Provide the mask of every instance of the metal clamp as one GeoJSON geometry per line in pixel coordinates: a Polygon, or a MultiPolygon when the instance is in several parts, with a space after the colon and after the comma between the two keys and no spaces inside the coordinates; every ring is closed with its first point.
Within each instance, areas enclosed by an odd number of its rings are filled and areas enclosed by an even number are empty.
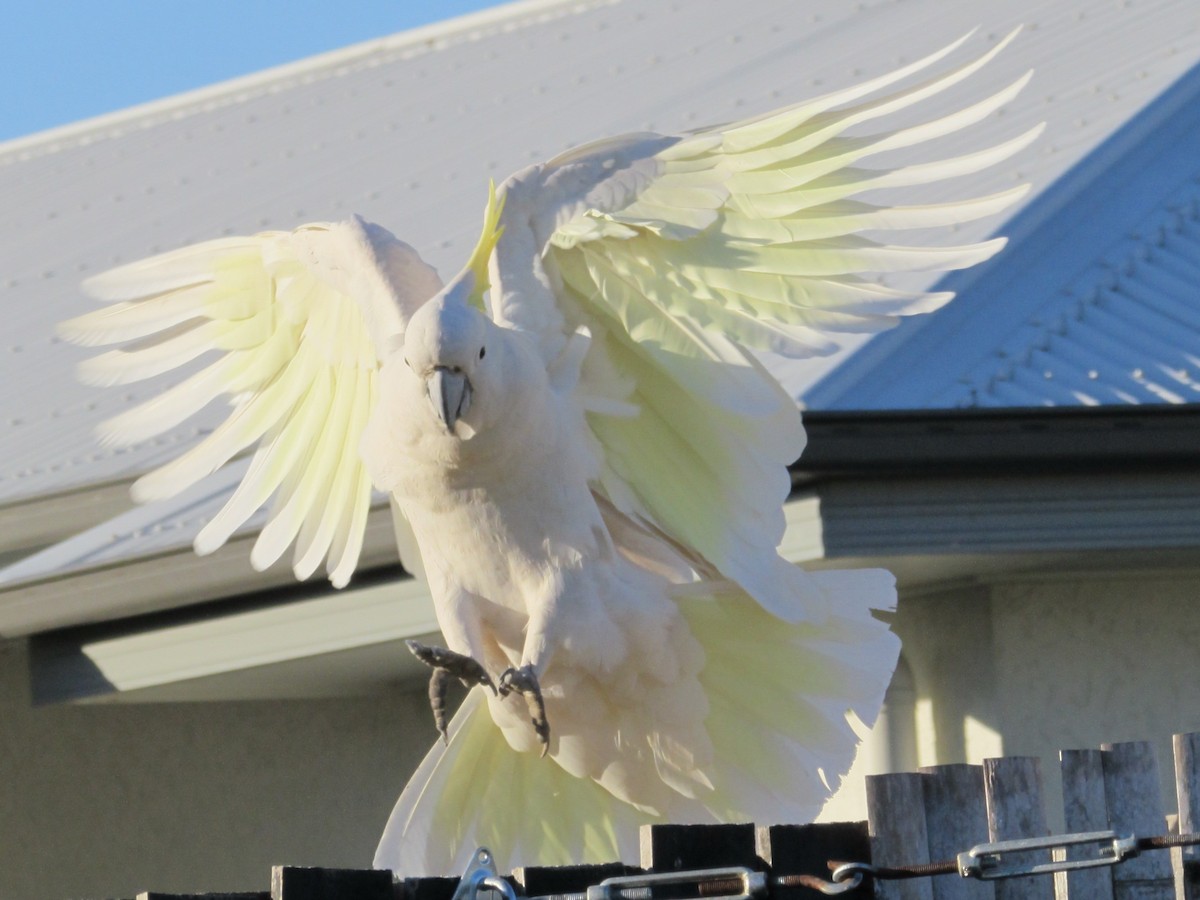
{"type": "Polygon", "coordinates": [[[668,900],[673,894],[668,890],[672,886],[689,886],[687,893],[675,892],[681,897],[702,897],[708,900],[744,900],[765,894],[767,887],[766,874],[743,867],[729,867],[670,873],[642,874],[609,878],[587,889],[586,900],[668,900]]]}
{"type": "Polygon", "coordinates": [[[1103,866],[1113,866],[1139,854],[1136,836],[1120,837],[1113,831],[1105,831],[1021,839],[977,845],[956,857],[960,876],[986,880],[995,880],[1022,876],[1054,873],[1103,866]],[[1061,860],[1039,863],[1017,863],[1004,864],[1003,858],[1010,855],[1065,848],[1082,845],[1097,845],[1096,856],[1081,859],[1061,860]]]}

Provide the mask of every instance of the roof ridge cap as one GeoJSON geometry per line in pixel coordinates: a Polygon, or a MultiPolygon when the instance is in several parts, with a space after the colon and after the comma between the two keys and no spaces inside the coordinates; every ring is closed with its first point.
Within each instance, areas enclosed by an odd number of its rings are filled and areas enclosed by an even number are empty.
{"type": "Polygon", "coordinates": [[[197,88],[0,142],[0,167],[56,153],[62,150],[122,136],[128,132],[242,102],[276,91],[290,89],[301,83],[335,76],[400,57],[439,50],[499,33],[585,12],[601,6],[614,5],[623,0],[518,0],[346,46],[197,88]]]}

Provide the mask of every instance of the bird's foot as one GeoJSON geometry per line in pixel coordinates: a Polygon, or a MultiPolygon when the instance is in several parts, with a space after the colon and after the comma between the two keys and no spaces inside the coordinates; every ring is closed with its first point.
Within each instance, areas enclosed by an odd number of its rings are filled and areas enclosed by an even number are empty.
{"type": "Polygon", "coordinates": [[[429,684],[429,697],[436,726],[444,742],[448,744],[448,735],[445,705],[445,700],[450,678],[457,678],[467,688],[482,684],[497,694],[497,688],[484,668],[472,657],[456,653],[446,648],[424,645],[412,640],[407,640],[406,645],[416,658],[433,670],[429,684]]]}
{"type": "Polygon", "coordinates": [[[498,685],[498,690],[501,697],[516,691],[522,695],[527,705],[535,731],[542,746],[541,756],[545,758],[549,747],[550,728],[546,717],[544,701],[537,676],[532,666],[528,665],[518,668],[510,667],[501,674],[498,685]]]}

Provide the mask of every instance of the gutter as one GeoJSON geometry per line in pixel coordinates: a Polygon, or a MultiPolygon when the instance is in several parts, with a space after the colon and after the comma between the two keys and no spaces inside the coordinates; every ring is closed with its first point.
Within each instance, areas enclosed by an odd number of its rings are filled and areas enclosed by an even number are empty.
{"type": "Polygon", "coordinates": [[[799,460],[790,467],[794,489],[832,479],[936,475],[1071,474],[1149,471],[1161,472],[1168,467],[1194,469],[1200,449],[1200,404],[1156,406],[880,411],[807,411],[803,416],[810,443],[799,460]]]}

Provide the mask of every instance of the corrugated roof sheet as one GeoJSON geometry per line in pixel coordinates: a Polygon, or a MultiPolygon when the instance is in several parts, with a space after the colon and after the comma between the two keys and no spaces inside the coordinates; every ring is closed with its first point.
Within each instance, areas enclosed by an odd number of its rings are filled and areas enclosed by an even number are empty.
{"type": "MultiPolygon", "coordinates": [[[[1051,128],[1035,150],[978,180],[981,192],[1027,178],[1040,187],[1064,171],[1200,57],[1195,8],[1188,0],[1141,0],[1127,3],[1015,0],[1004,6],[931,0],[813,1],[799,7],[790,0],[746,0],[733,16],[721,0],[573,2],[522,4],[487,21],[392,38],[87,125],[0,147],[0,190],[14,214],[0,222],[0,247],[4,248],[0,298],[10,318],[0,356],[0,503],[125,476],[186,445],[204,421],[122,453],[99,449],[90,435],[95,424],[156,389],[154,384],[103,392],[78,386],[71,372],[81,353],[54,342],[52,324],[85,308],[76,283],[108,266],[209,236],[276,228],[358,212],[388,226],[444,271],[454,268],[476,229],[485,180],[598,135],[645,128],[673,131],[750,114],[886,71],[983,23],[989,41],[1023,20],[1028,32],[991,67],[974,92],[1002,83],[1031,66],[1038,68],[1036,83],[1012,108],[977,131],[981,141],[1044,118],[1051,128]]],[[[799,388],[829,367],[819,364],[788,375],[799,388]]]]}
{"type": "MultiPolygon", "coordinates": [[[[934,0],[808,0],[742,0],[734,12],[725,0],[537,1],[440,27],[390,38],[93,122],[0,146],[0,191],[19,214],[0,220],[0,296],[10,319],[0,351],[0,505],[130,476],[177,452],[216,419],[205,417],[153,442],[118,452],[96,447],[94,424],[158,389],[154,383],[101,392],[77,385],[71,372],[82,353],[53,339],[53,323],[86,309],[77,281],[109,266],[192,241],[360,213],[389,227],[445,272],[454,270],[475,237],[486,181],[597,136],[633,130],[676,131],[739,118],[869,78],[942,45],[983,23],[977,42],[992,42],[1023,21],[1027,31],[967,89],[973,98],[1035,67],[1035,82],[1010,108],[962,137],[974,147],[1045,120],[1049,127],[1038,145],[1009,163],[974,178],[973,188],[982,194],[1028,180],[1035,186],[1027,205],[1200,59],[1200,34],[1193,0],[1012,0],[1004,5],[934,0]]],[[[190,537],[169,508],[125,517],[119,534],[108,526],[24,563],[17,582],[141,554],[139,536],[180,547],[190,537]]],[[[838,358],[778,366],[791,388],[802,394],[858,348],[853,342],[838,358]]],[[[994,222],[965,226],[955,239],[976,240],[1001,226],[994,222]]],[[[976,333],[965,338],[991,351],[994,334],[976,333]]],[[[927,202],[961,189],[953,185],[921,194],[927,202]]]]}
{"type": "Polygon", "coordinates": [[[1009,225],[1014,240],[995,266],[945,279],[945,286],[959,291],[956,301],[924,321],[910,323],[885,336],[810,391],[809,399],[820,408],[894,409],[1184,403],[1200,401],[1200,133],[1200,66],[1194,68],[1009,225]]]}

